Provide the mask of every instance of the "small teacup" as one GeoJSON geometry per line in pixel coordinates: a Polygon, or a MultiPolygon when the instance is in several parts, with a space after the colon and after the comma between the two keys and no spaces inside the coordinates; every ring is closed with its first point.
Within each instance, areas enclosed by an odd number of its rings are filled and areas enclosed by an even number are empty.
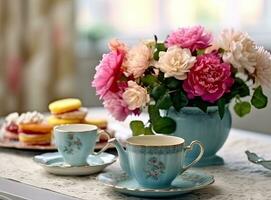
{"type": "MultiPolygon", "coordinates": [[[[72,166],[80,166],[87,165],[87,159],[90,153],[96,155],[101,153],[107,149],[108,144],[101,150],[97,153],[94,152],[96,142],[101,132],[97,132],[97,127],[93,125],[83,124],[71,124],[69,125],[62,125],[54,127],[54,132],[55,142],[58,150],[61,155],[66,163],[72,166]]],[[[111,138],[107,135],[109,140],[111,138]]]]}
{"type": "Polygon", "coordinates": [[[115,144],[119,154],[120,158],[120,162],[122,169],[128,173],[132,177],[141,185],[147,188],[164,188],[169,187],[173,180],[179,175],[199,161],[204,153],[204,149],[202,145],[199,141],[193,141],[189,146],[185,146],[185,140],[179,137],[160,135],[155,135],[151,136],[138,136],[132,137],[127,139],[126,143],[127,145],[126,152],[122,149],[118,141],[112,138],[109,142],[115,144]],[[200,152],[197,158],[190,164],[185,166],[184,161],[185,155],[187,151],[192,150],[195,144],[199,145],[200,149],[200,152]]]}

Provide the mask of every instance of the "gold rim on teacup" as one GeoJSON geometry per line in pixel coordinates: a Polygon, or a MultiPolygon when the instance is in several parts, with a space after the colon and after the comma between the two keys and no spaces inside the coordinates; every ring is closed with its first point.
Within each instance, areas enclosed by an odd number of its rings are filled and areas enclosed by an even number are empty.
{"type": "Polygon", "coordinates": [[[185,140],[179,137],[172,136],[156,135],[146,135],[142,136],[137,136],[131,137],[126,140],[126,143],[133,146],[150,147],[167,147],[183,145],[185,141],[185,140]]]}
{"type": "Polygon", "coordinates": [[[98,127],[94,125],[86,124],[65,124],[63,125],[59,125],[54,127],[54,131],[57,130],[58,132],[69,133],[75,133],[79,132],[82,133],[91,131],[99,129],[98,128],[98,127]],[[83,131],[82,129],[83,126],[83,131]],[[77,131],[76,129],[77,127],[77,131]],[[85,127],[87,128],[84,128],[85,127]]]}

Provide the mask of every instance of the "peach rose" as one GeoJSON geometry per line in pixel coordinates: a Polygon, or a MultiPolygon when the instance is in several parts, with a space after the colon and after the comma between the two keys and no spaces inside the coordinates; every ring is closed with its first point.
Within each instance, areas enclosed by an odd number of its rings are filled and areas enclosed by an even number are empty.
{"type": "Polygon", "coordinates": [[[121,51],[126,52],[128,48],[127,48],[126,44],[115,38],[113,39],[111,39],[108,44],[109,49],[112,51],[121,51]]]}
{"type": "Polygon", "coordinates": [[[128,49],[125,60],[123,64],[123,67],[126,71],[128,76],[133,75],[135,79],[136,78],[139,78],[145,71],[148,67],[149,67],[152,56],[152,50],[147,45],[143,43],[140,43],[129,50],[128,49]]]}
{"type": "Polygon", "coordinates": [[[137,84],[136,82],[132,81],[128,81],[128,87],[124,92],[122,96],[124,101],[128,106],[129,110],[135,110],[135,109],[144,107],[150,100],[149,94],[148,94],[146,89],[137,84]]]}

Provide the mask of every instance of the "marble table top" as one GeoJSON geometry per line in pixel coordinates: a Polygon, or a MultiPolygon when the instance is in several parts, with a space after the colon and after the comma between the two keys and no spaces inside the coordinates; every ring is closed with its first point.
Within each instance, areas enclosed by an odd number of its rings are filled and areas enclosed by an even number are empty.
{"type": "MultiPolygon", "coordinates": [[[[215,176],[215,183],[209,187],[183,196],[182,199],[186,200],[203,199],[231,200],[232,199],[253,199],[266,200],[271,199],[271,172],[262,167],[248,162],[245,153],[247,149],[267,158],[271,159],[271,136],[236,129],[232,129],[229,137],[224,147],[219,151],[218,155],[222,156],[225,160],[225,165],[201,168],[195,170],[201,170],[215,176]]],[[[12,179],[20,182],[32,185],[75,197],[86,200],[91,199],[101,200],[114,199],[140,199],[135,197],[130,197],[114,192],[109,188],[96,181],[96,175],[81,177],[65,177],[55,176],[47,173],[39,166],[33,162],[32,158],[37,152],[13,150],[9,149],[0,149],[0,176],[4,178],[12,179]]],[[[120,166],[116,163],[105,170],[118,170],[120,166]]]]}

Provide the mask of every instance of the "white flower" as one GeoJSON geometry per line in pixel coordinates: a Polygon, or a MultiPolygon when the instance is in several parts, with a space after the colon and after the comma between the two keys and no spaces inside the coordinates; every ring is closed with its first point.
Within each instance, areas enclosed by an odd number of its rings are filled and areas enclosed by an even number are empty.
{"type": "Polygon", "coordinates": [[[257,47],[256,65],[255,70],[254,77],[255,75],[256,84],[259,84],[263,86],[271,88],[271,54],[262,47],[257,47]]]}
{"type": "Polygon", "coordinates": [[[135,79],[136,78],[139,78],[145,71],[149,66],[150,62],[152,58],[152,49],[147,46],[147,45],[143,43],[139,43],[139,44],[135,46],[129,50],[124,61],[123,66],[126,70],[128,74],[129,75],[133,75],[135,79]]]}
{"type": "Polygon", "coordinates": [[[135,110],[135,109],[144,107],[150,100],[149,94],[148,94],[146,89],[137,84],[136,82],[132,81],[128,81],[128,87],[124,92],[122,96],[124,101],[127,103],[129,110],[135,110]]]}
{"type": "Polygon", "coordinates": [[[179,80],[184,80],[187,78],[187,74],[190,70],[196,61],[196,58],[192,56],[190,50],[188,49],[183,49],[179,47],[175,46],[170,46],[166,52],[160,52],[159,57],[160,57],[157,63],[156,62],[156,67],[160,69],[161,71],[165,73],[165,77],[174,77],[179,80]]]}
{"type": "Polygon", "coordinates": [[[254,73],[255,69],[256,61],[256,49],[254,41],[252,41],[249,37],[247,33],[242,32],[238,31],[234,31],[233,29],[227,29],[223,30],[217,42],[217,46],[225,50],[225,51],[223,55],[223,61],[229,63],[233,65],[233,67],[237,68],[239,72],[244,72],[244,69],[248,71],[250,75],[251,74],[254,73]]]}

